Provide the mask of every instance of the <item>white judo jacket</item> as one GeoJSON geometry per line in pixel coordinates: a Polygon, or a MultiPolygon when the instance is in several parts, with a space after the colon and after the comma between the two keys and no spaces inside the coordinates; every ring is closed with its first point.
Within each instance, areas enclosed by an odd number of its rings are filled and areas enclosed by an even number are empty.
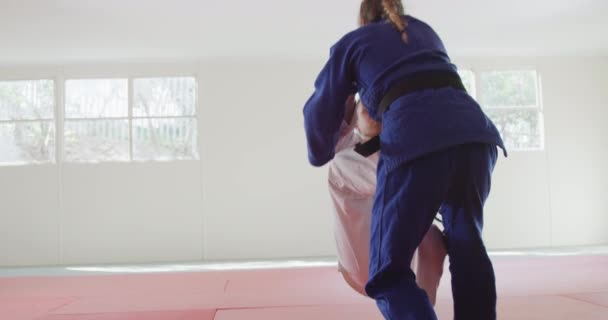
{"type": "Polygon", "coordinates": [[[329,190],[334,206],[334,233],[337,250],[339,269],[348,284],[359,293],[366,295],[364,289],[368,277],[370,230],[372,208],[376,186],[376,170],[379,157],[379,152],[367,158],[355,153],[354,148],[356,144],[362,142],[365,138],[359,135],[353,124],[349,125],[344,122],[341,129],[340,138],[337,144],[335,158],[330,162],[328,176],[329,190]]]}

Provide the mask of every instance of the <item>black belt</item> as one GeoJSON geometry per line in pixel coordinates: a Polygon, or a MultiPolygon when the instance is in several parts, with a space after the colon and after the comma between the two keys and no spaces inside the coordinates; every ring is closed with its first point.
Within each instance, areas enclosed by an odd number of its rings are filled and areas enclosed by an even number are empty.
{"type": "MultiPolygon", "coordinates": [[[[429,89],[436,89],[448,87],[452,87],[459,90],[466,91],[461,79],[457,73],[445,71],[435,71],[431,72],[426,72],[414,75],[392,86],[381,101],[378,108],[378,114],[381,119],[383,114],[387,110],[392,103],[401,97],[413,92],[429,89]]],[[[364,143],[360,143],[355,146],[355,151],[366,158],[380,150],[380,137],[376,136],[364,143]]]]}

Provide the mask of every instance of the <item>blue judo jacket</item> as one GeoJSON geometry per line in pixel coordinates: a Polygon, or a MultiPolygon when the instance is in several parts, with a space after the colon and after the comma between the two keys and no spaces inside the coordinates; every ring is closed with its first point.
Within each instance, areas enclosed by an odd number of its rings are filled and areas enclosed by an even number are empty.
{"type": "MultiPolygon", "coordinates": [[[[315,81],[315,91],[304,107],[304,115],[309,161],[313,166],[322,166],[333,158],[341,124],[345,111],[345,102],[350,95],[358,92],[373,119],[379,120],[378,105],[391,86],[418,73],[430,71],[445,71],[457,73],[457,68],[451,61],[441,40],[432,28],[422,21],[410,16],[404,16],[408,23],[407,29],[408,43],[403,42],[399,31],[387,21],[376,22],[359,28],[345,35],[331,48],[329,59],[315,81]]],[[[498,146],[505,150],[504,144],[496,127],[484,113],[477,102],[464,91],[448,88],[421,90],[408,94],[396,100],[382,116],[381,156],[388,171],[404,162],[451,146],[470,143],[485,143],[498,146]]]]}

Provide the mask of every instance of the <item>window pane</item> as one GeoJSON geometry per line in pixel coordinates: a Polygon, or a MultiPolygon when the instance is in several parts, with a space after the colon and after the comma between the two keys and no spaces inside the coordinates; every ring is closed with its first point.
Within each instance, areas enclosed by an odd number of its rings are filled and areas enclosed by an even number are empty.
{"type": "Polygon", "coordinates": [[[528,106],[538,106],[537,95],[537,76],[535,71],[498,71],[496,72],[487,72],[481,74],[481,83],[482,91],[481,104],[485,107],[505,107],[528,106]]]}
{"type": "Polygon", "coordinates": [[[137,119],[133,120],[133,156],[135,160],[171,160],[198,159],[197,144],[197,126],[195,118],[188,118],[184,119],[137,119]]]}
{"type": "Polygon", "coordinates": [[[195,114],[196,89],[196,82],[194,78],[188,77],[178,77],[176,78],[155,78],[135,79],[133,84],[134,86],[134,98],[133,115],[137,117],[162,116],[189,116],[195,114]]]}
{"type": "Polygon", "coordinates": [[[54,162],[55,158],[55,136],[54,123],[51,121],[35,121],[31,122],[7,123],[0,123],[0,163],[29,163],[54,162]]]}
{"type": "Polygon", "coordinates": [[[467,91],[474,98],[476,94],[475,89],[475,76],[473,72],[469,70],[459,70],[458,72],[467,91]]]}
{"type": "Polygon", "coordinates": [[[541,111],[530,109],[522,109],[514,108],[512,109],[487,109],[486,112],[492,120],[499,130],[508,150],[543,149],[542,116],[541,111]]]}
{"type": "Polygon", "coordinates": [[[33,81],[16,81],[0,82],[0,120],[25,120],[52,119],[54,112],[54,82],[51,80],[35,80],[33,81]]]}
{"type": "Polygon", "coordinates": [[[66,87],[65,118],[84,118],[117,117],[128,117],[128,79],[87,79],[85,80],[70,80],[66,81],[66,87]]]}
{"type": "Polygon", "coordinates": [[[129,133],[127,120],[87,120],[85,121],[66,121],[64,130],[65,132],[65,157],[66,161],[83,162],[110,161],[129,161],[129,133]]]}

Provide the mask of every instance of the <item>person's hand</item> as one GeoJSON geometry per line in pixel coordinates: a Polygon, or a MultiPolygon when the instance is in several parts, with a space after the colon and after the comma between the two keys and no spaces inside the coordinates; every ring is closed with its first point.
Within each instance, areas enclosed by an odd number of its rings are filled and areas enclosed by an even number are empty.
{"type": "Polygon", "coordinates": [[[356,105],[356,126],[360,133],[368,137],[374,137],[380,134],[381,128],[381,123],[377,122],[370,117],[368,112],[365,106],[360,102],[356,105]]]}

